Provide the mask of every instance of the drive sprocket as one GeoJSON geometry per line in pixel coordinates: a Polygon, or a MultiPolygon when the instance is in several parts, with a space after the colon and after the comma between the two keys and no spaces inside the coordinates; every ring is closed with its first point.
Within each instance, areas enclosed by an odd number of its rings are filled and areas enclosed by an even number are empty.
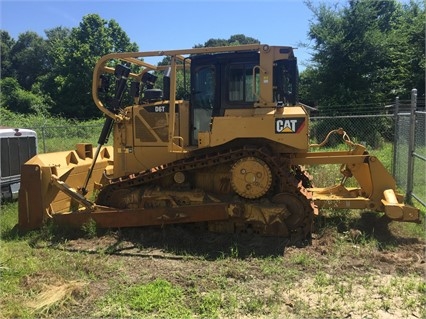
{"type": "Polygon", "coordinates": [[[234,191],[243,198],[250,199],[256,199],[261,197],[267,193],[271,186],[272,182],[272,175],[271,170],[267,164],[261,159],[254,157],[245,157],[237,161],[233,166],[231,170],[231,184],[234,191]]]}

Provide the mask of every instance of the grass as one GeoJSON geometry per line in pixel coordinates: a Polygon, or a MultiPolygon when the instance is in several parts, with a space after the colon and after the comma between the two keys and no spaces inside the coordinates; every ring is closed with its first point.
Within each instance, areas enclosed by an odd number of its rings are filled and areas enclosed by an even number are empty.
{"type": "MultiPolygon", "coordinates": [[[[417,198],[419,198],[424,202],[426,202],[426,161],[423,160],[415,157],[414,162],[414,172],[416,172],[413,177],[413,192],[417,198]]],[[[420,153],[418,154],[423,154],[423,157],[426,157],[426,147],[423,147],[422,151],[420,152],[417,150],[415,151],[420,153]]],[[[421,204],[414,198],[412,198],[413,205],[414,204],[421,204]]]]}
{"type": "MultiPolygon", "coordinates": [[[[307,167],[308,172],[313,175],[314,179],[314,183],[316,187],[324,187],[339,184],[341,181],[343,176],[340,172],[341,164],[324,164],[320,165],[315,165],[307,167]]],[[[371,150],[367,149],[370,155],[377,157],[386,169],[388,172],[392,172],[392,165],[393,151],[391,143],[384,143],[380,149],[371,150]]],[[[315,152],[318,151],[330,152],[333,151],[348,151],[348,147],[342,143],[337,147],[331,148],[329,147],[313,148],[309,150],[315,152]]],[[[353,181],[353,178],[349,178],[346,185],[350,187],[357,186],[357,183],[353,181]]]]}
{"type": "MultiPolygon", "coordinates": [[[[213,260],[195,256],[179,260],[118,256],[100,251],[96,253],[69,251],[65,249],[67,242],[74,239],[65,233],[61,235],[57,229],[49,228],[20,235],[13,228],[16,223],[16,203],[2,205],[1,211],[0,290],[0,313],[5,317],[33,318],[74,316],[128,318],[134,317],[153,318],[232,318],[236,317],[265,318],[339,317],[355,314],[372,315],[379,309],[404,317],[414,313],[424,317],[426,313],[419,307],[425,304],[425,281],[422,273],[404,272],[391,275],[380,272],[372,258],[381,251],[377,239],[364,233],[361,240],[355,242],[338,230],[333,220],[323,226],[323,233],[332,232],[333,242],[323,247],[287,248],[283,256],[255,257],[242,257],[236,244],[221,248],[226,253],[213,260]],[[48,294],[55,291],[57,298],[48,294]]],[[[92,233],[92,228],[89,224],[85,231],[91,236],[80,235],[85,240],[102,240],[103,236],[92,233]]],[[[352,215],[345,215],[348,220],[338,221],[348,228],[360,222],[352,215]]],[[[407,227],[408,237],[419,233],[417,228],[414,232],[407,227]]],[[[397,224],[403,229],[410,224],[397,224]]]]}
{"type": "Polygon", "coordinates": [[[0,108],[0,119],[3,126],[31,129],[36,131],[38,139],[38,152],[41,153],[71,150],[75,149],[76,143],[88,143],[97,144],[97,140],[101,132],[104,119],[97,119],[80,122],[59,117],[37,115],[31,114],[20,114],[14,113],[4,108],[0,108]]]}
{"type": "Polygon", "coordinates": [[[151,315],[158,318],[179,318],[191,316],[191,309],[184,305],[185,298],[183,290],[178,286],[174,285],[166,280],[162,279],[156,279],[152,281],[144,284],[136,284],[129,287],[118,287],[105,295],[98,303],[99,311],[96,316],[105,317],[142,316],[151,315]]]}

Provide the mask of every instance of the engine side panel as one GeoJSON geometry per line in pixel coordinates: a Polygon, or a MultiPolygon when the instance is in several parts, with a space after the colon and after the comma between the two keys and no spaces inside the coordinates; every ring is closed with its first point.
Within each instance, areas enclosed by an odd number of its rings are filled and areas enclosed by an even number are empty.
{"type": "Polygon", "coordinates": [[[256,114],[244,117],[238,116],[237,112],[233,112],[233,116],[217,117],[213,118],[211,132],[208,136],[204,134],[204,138],[208,138],[208,141],[201,139],[201,146],[215,146],[223,144],[238,138],[257,138],[261,137],[266,140],[280,144],[284,147],[289,147],[302,152],[306,152],[308,148],[309,133],[308,130],[308,118],[306,113],[302,107],[285,107],[282,113],[274,111],[264,114],[256,114]]]}

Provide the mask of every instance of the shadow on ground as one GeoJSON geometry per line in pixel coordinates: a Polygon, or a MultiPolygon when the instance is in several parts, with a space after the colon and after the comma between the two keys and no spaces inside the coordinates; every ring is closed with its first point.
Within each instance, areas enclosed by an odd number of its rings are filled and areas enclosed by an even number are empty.
{"type": "MultiPolygon", "coordinates": [[[[30,244],[37,247],[40,242],[48,242],[50,246],[73,251],[92,253],[97,253],[101,252],[109,254],[142,256],[162,258],[179,258],[198,257],[210,260],[229,257],[244,259],[251,257],[257,257],[262,258],[266,257],[283,256],[286,249],[290,247],[296,247],[301,249],[312,244],[312,239],[301,243],[291,244],[288,239],[279,237],[266,237],[254,234],[241,233],[237,234],[213,233],[208,231],[204,224],[182,224],[180,225],[169,225],[162,227],[149,227],[97,230],[88,237],[88,233],[81,230],[59,228],[55,226],[42,230],[30,238],[30,244]]],[[[339,233],[346,233],[354,230],[362,235],[364,239],[375,239],[382,248],[388,245],[396,246],[421,243],[421,239],[397,234],[389,228],[390,220],[374,213],[363,213],[361,217],[341,219],[343,217],[322,217],[316,221],[313,237],[318,238],[324,235],[326,229],[334,228],[339,233]]]]}
{"type": "Polygon", "coordinates": [[[192,225],[175,225],[161,228],[152,227],[146,228],[123,229],[116,235],[117,242],[130,242],[136,247],[148,250],[159,250],[176,255],[185,256],[198,256],[207,259],[213,259],[230,257],[239,258],[278,256],[282,256],[285,248],[288,244],[288,239],[277,237],[265,237],[253,234],[235,234],[213,233],[198,227],[192,227],[192,225]]]}

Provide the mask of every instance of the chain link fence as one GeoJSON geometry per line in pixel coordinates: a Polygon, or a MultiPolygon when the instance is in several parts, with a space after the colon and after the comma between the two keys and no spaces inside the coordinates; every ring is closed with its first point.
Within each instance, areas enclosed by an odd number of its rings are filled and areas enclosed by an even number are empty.
{"type": "Polygon", "coordinates": [[[35,127],[29,128],[37,132],[38,139],[38,153],[44,153],[62,151],[71,150],[75,149],[75,145],[78,143],[90,143],[96,145],[102,129],[102,125],[70,125],[68,126],[47,126],[35,127]]]}
{"type": "MultiPolygon", "coordinates": [[[[351,141],[365,146],[367,151],[378,158],[387,170],[391,173],[392,169],[393,143],[393,130],[394,122],[392,114],[386,114],[383,110],[383,114],[346,115],[342,116],[311,116],[310,121],[310,144],[322,144],[329,133],[330,132],[342,128],[349,137],[351,141]]],[[[341,164],[329,164],[325,165],[315,165],[307,168],[309,172],[314,176],[314,185],[317,187],[326,187],[340,183],[343,177],[340,172],[341,164]]],[[[336,133],[329,136],[327,141],[322,147],[310,147],[311,152],[322,151],[349,150],[349,146],[344,141],[342,135],[336,133]]],[[[349,187],[358,187],[357,183],[350,178],[345,185],[349,187]]]]}
{"type": "MultiPolygon", "coordinates": [[[[346,133],[350,136],[352,141],[364,145],[370,149],[382,149],[385,145],[385,143],[392,143],[393,137],[393,128],[394,124],[393,115],[389,114],[371,115],[361,115],[329,116],[313,116],[310,120],[311,125],[310,130],[310,140],[311,144],[322,142],[330,131],[340,128],[344,129],[346,133]]],[[[331,147],[334,147],[342,143],[342,139],[339,135],[330,137],[331,139],[327,145],[331,147]]]]}
{"type": "MultiPolygon", "coordinates": [[[[415,148],[413,154],[414,165],[413,166],[413,185],[411,195],[424,206],[426,207],[426,111],[416,111],[415,143],[415,148]]],[[[425,105],[425,101],[423,99],[423,110],[425,105]]]]}
{"type": "Polygon", "coordinates": [[[395,134],[393,174],[397,182],[398,186],[406,191],[406,200],[411,203],[414,199],[426,207],[426,123],[425,99],[417,99],[417,92],[414,88],[412,92],[411,100],[402,100],[396,99],[394,116],[395,120],[395,134]]]}
{"type": "MultiPolygon", "coordinates": [[[[370,152],[374,154],[378,153],[380,159],[384,165],[394,176],[399,189],[406,194],[406,201],[411,203],[415,200],[426,207],[426,125],[425,99],[417,99],[417,90],[413,89],[411,100],[396,100],[394,104],[388,105],[382,110],[382,114],[377,114],[334,116],[312,116],[310,120],[311,124],[310,131],[311,143],[320,143],[331,130],[342,128],[347,132],[353,141],[365,145],[370,152]]],[[[340,136],[335,135],[327,145],[333,148],[342,143],[340,136]]]]}

